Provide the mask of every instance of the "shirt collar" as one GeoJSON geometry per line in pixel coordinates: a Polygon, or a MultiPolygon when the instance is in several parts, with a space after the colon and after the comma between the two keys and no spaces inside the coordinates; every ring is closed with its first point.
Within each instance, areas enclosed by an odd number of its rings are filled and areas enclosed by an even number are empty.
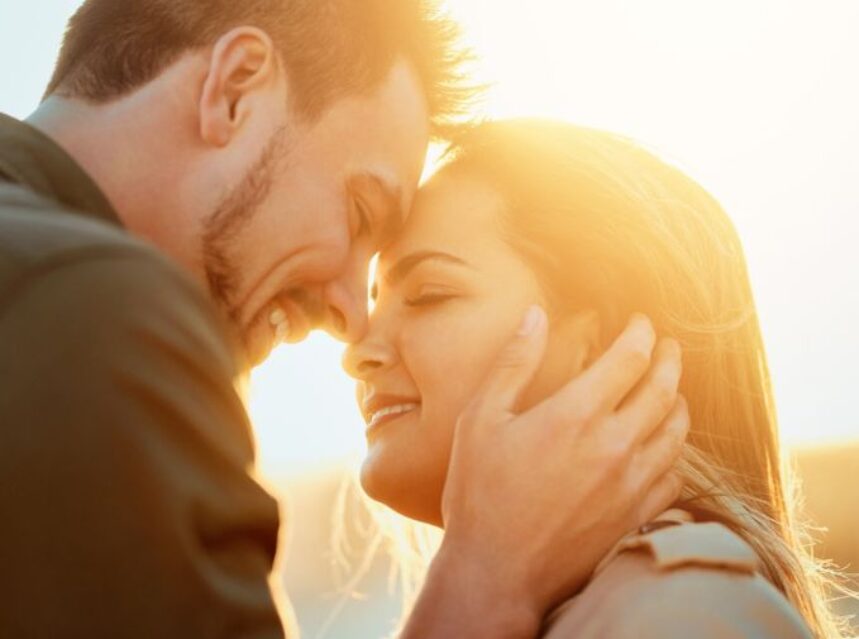
{"type": "Polygon", "coordinates": [[[96,218],[121,227],[121,221],[109,201],[93,180],[66,151],[44,133],[24,122],[0,113],[0,182],[4,179],[16,183],[44,196],[57,201],[74,212],[96,218]]]}

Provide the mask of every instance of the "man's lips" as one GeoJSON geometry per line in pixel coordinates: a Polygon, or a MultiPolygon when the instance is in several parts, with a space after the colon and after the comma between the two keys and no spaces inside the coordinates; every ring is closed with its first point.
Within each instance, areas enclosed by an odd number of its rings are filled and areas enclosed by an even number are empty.
{"type": "Polygon", "coordinates": [[[372,394],[366,398],[362,404],[362,414],[369,430],[377,427],[404,414],[412,412],[420,407],[420,398],[397,395],[385,394],[372,394]]]}

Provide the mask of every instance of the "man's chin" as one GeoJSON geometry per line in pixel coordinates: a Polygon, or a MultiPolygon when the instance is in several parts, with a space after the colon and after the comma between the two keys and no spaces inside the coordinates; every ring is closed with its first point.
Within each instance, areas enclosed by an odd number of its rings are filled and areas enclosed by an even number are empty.
{"type": "Polygon", "coordinates": [[[263,365],[273,351],[275,349],[257,350],[253,350],[246,348],[245,351],[245,366],[251,370],[263,365]]]}
{"type": "Polygon", "coordinates": [[[245,331],[242,337],[242,341],[246,366],[250,368],[255,368],[265,362],[271,354],[277,345],[271,326],[267,321],[255,320],[245,331]]]}

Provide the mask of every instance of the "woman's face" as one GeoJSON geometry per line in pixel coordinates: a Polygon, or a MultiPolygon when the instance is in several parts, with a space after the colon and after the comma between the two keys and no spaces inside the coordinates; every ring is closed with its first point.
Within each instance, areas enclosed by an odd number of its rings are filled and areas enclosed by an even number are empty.
{"type": "MultiPolygon", "coordinates": [[[[402,235],[380,255],[375,285],[375,304],[366,338],[350,347],[345,356],[346,370],[358,380],[358,400],[367,424],[368,454],[360,474],[364,489],[373,498],[414,519],[441,525],[440,505],[457,417],[474,395],[500,349],[514,335],[529,305],[546,304],[535,274],[503,238],[501,223],[504,202],[492,188],[473,178],[442,174],[430,182],[419,194],[402,235]]],[[[558,330],[551,330],[547,359],[523,402],[536,400],[555,389],[582,364],[586,340],[581,326],[576,332],[564,331],[565,345],[558,344],[558,330]]]]}

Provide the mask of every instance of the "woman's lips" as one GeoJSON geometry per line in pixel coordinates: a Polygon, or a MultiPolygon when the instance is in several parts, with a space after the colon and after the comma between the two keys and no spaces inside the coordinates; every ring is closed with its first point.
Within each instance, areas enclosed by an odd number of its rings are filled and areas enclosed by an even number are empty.
{"type": "Polygon", "coordinates": [[[364,417],[367,424],[367,428],[366,432],[368,436],[377,431],[382,427],[393,421],[410,414],[414,412],[420,408],[420,402],[412,400],[390,401],[386,401],[383,397],[379,399],[366,403],[364,407],[364,417]]]}
{"type": "Polygon", "coordinates": [[[412,411],[418,408],[418,404],[414,403],[410,403],[406,404],[398,404],[381,409],[373,413],[368,424],[368,427],[372,428],[384,421],[412,411]]]}

